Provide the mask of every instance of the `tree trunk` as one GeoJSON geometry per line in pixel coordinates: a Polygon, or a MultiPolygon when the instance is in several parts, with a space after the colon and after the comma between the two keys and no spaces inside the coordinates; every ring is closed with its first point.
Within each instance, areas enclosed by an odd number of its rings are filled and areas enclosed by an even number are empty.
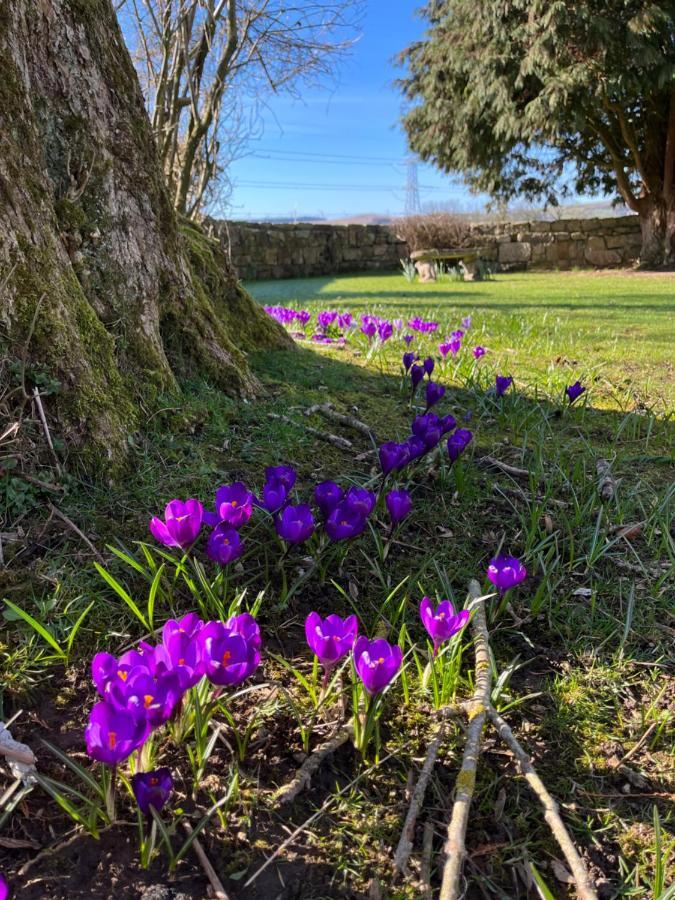
{"type": "Polygon", "coordinates": [[[68,447],[77,448],[89,467],[108,471],[122,464],[129,435],[140,423],[140,403],[151,404],[160,392],[177,391],[180,374],[206,378],[230,394],[254,396],[260,386],[247,367],[244,350],[262,346],[290,346],[290,339],[237,284],[219,247],[193,226],[179,228],[168,197],[137,78],[109,0],[0,0],[0,310],[2,355],[22,360],[29,375],[36,365],[62,385],[49,405],[68,447]]]}
{"type": "Polygon", "coordinates": [[[650,196],[638,200],[638,212],[642,236],[642,243],[639,261],[641,266],[648,268],[657,268],[663,266],[669,266],[675,263],[675,203],[669,204],[650,196]]]}

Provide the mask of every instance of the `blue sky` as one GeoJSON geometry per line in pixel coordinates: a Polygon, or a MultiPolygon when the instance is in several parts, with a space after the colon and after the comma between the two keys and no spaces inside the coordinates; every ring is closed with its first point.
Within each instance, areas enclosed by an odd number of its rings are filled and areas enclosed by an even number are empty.
{"type": "MultiPolygon", "coordinates": [[[[403,100],[393,83],[399,72],[392,57],[423,33],[424,23],[414,13],[423,0],[366,0],[361,37],[348,58],[341,65],[337,83],[322,90],[303,91],[302,101],[285,96],[273,97],[264,116],[264,133],[251,147],[252,154],[235,162],[230,170],[234,186],[228,213],[230,218],[260,218],[290,216],[318,216],[333,218],[364,213],[397,214],[404,212],[407,147],[399,122],[403,100]]],[[[421,203],[452,203],[458,209],[474,209],[482,205],[456,180],[420,163],[418,170],[421,203]]]]}

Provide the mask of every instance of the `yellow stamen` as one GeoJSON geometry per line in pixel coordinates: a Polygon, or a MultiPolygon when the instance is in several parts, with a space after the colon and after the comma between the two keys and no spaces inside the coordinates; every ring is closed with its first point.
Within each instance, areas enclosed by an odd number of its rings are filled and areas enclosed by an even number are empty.
{"type": "Polygon", "coordinates": [[[116,745],[116,733],[111,731],[108,734],[108,741],[109,749],[111,750],[115,749],[116,745]]]}
{"type": "Polygon", "coordinates": [[[152,705],[154,699],[153,695],[146,694],[145,696],[144,694],[144,708],[147,709],[152,705]]]}

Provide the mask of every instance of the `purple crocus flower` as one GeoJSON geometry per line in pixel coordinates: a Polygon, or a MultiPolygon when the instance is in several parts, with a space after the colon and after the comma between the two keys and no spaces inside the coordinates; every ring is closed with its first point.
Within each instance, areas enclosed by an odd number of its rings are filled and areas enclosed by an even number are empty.
{"type": "Polygon", "coordinates": [[[365,519],[369,516],[375,506],[376,498],[374,493],[364,488],[353,486],[348,490],[344,500],[344,504],[360,513],[365,519]]]}
{"type": "MultiPolygon", "coordinates": [[[[157,727],[169,719],[181,698],[184,691],[180,672],[162,667],[154,676],[141,666],[133,668],[123,683],[113,681],[110,686],[109,699],[110,704],[119,709],[124,709],[146,722],[152,727],[157,727]]],[[[161,652],[165,648],[157,648],[161,652]]]]}
{"type": "Polygon", "coordinates": [[[429,450],[438,444],[442,436],[441,421],[434,413],[426,413],[428,414],[418,416],[413,420],[412,427],[412,433],[424,442],[425,449],[429,450]]]}
{"type": "Polygon", "coordinates": [[[423,366],[424,372],[428,375],[429,379],[435,367],[435,360],[431,357],[427,357],[423,362],[423,366]]]}
{"type": "Polygon", "coordinates": [[[256,669],[260,662],[260,651],[253,641],[248,640],[225,622],[208,622],[198,635],[204,673],[213,684],[221,686],[230,686],[239,684],[249,676],[256,669]]]}
{"type": "Polygon", "coordinates": [[[429,381],[426,386],[426,410],[428,410],[442,399],[446,391],[445,387],[435,382],[429,381]]]}
{"type": "Polygon", "coordinates": [[[467,330],[471,327],[471,320],[472,322],[471,316],[467,316],[462,319],[461,323],[463,328],[467,330]]]}
{"type": "Polygon", "coordinates": [[[510,556],[499,556],[492,559],[489,564],[487,574],[488,579],[496,586],[502,596],[510,589],[520,583],[526,578],[527,574],[526,568],[517,558],[510,556]]]}
{"type": "Polygon", "coordinates": [[[448,453],[451,461],[454,462],[462,455],[473,438],[471,430],[459,428],[449,438],[447,442],[448,453]]]}
{"type": "Polygon", "coordinates": [[[461,348],[461,339],[456,337],[452,337],[448,343],[449,348],[453,355],[454,358],[457,354],[461,348]]]}
{"type": "Polygon", "coordinates": [[[0,874],[0,900],[7,900],[9,893],[9,886],[4,876],[0,874]]]}
{"type": "Polygon", "coordinates": [[[510,376],[503,376],[497,375],[495,384],[496,386],[496,393],[497,397],[503,396],[513,382],[513,378],[510,376]]]}
{"type": "Polygon", "coordinates": [[[302,543],[309,539],[314,532],[315,524],[311,509],[308,504],[288,505],[275,519],[275,527],[278,534],[281,538],[291,544],[297,544],[302,543]]]}
{"type": "Polygon", "coordinates": [[[138,772],[131,777],[131,786],[140,811],[145,816],[151,816],[150,807],[154,808],[158,814],[166,804],[173,790],[173,781],[170,771],[167,767],[162,767],[156,770],[144,773],[138,772]]]}
{"type": "Polygon", "coordinates": [[[362,316],[361,319],[362,323],[360,331],[367,336],[370,341],[373,338],[377,332],[377,324],[374,318],[370,316],[362,316]]]}
{"type": "Polygon", "coordinates": [[[434,656],[436,656],[440,645],[462,629],[468,622],[470,615],[469,610],[462,610],[457,614],[450,600],[441,600],[435,612],[430,598],[425,596],[421,601],[419,611],[422,622],[432,640],[434,648],[434,656]]]}
{"type": "Polygon", "coordinates": [[[226,620],[225,625],[228,629],[244,638],[248,644],[256,650],[260,649],[262,645],[262,639],[260,629],[258,623],[251,614],[247,612],[235,615],[226,620]]]}
{"type": "Polygon", "coordinates": [[[204,512],[204,522],[208,525],[216,526],[221,521],[226,522],[236,528],[240,527],[250,520],[253,507],[253,494],[248,490],[243,482],[235,482],[228,485],[223,485],[217,490],[215,498],[215,513],[204,512]]]}
{"type": "Polygon", "coordinates": [[[382,320],[378,325],[377,330],[379,339],[381,343],[384,343],[392,337],[393,333],[393,327],[391,322],[387,320],[382,320]]]}
{"type": "Polygon", "coordinates": [[[444,341],[438,345],[438,349],[443,359],[446,358],[451,349],[451,341],[444,341]]]}
{"type": "Polygon", "coordinates": [[[314,490],[314,494],[315,500],[323,516],[327,517],[337,505],[344,498],[344,490],[333,481],[328,480],[317,484],[314,490]]]}
{"type": "Polygon", "coordinates": [[[385,500],[386,506],[392,523],[394,526],[408,516],[412,508],[412,501],[408,492],[403,489],[389,491],[386,495],[385,500]]]}
{"type": "Polygon", "coordinates": [[[423,440],[417,436],[413,435],[407,439],[406,444],[408,450],[410,462],[422,457],[427,452],[427,448],[423,440]]]}
{"type": "Polygon", "coordinates": [[[565,392],[569,399],[570,405],[571,405],[586,391],[585,387],[581,385],[580,381],[577,380],[575,383],[565,388],[565,392]]]}
{"type": "Polygon", "coordinates": [[[90,757],[109,766],[114,766],[127,758],[144,743],[151,730],[149,724],[142,718],[136,717],[128,709],[119,709],[103,699],[94,705],[89,716],[89,720],[84,733],[87,752],[90,757]]]}
{"type": "Polygon", "coordinates": [[[184,634],[189,638],[194,637],[201,629],[204,623],[196,613],[188,613],[178,620],[168,620],[163,627],[163,640],[175,634],[184,634]]]}
{"type": "Polygon", "coordinates": [[[367,516],[344,501],[342,501],[332,511],[326,520],[325,527],[326,532],[331,541],[336,542],[350,539],[361,534],[365,530],[367,516]]]}
{"type": "Polygon", "coordinates": [[[411,345],[410,344],[414,339],[414,335],[408,334],[407,334],[403,336],[403,339],[407,346],[411,345]]]}
{"type": "Polygon", "coordinates": [[[403,354],[402,361],[405,373],[408,373],[412,365],[415,360],[415,353],[411,351],[403,354]]]}
{"type": "Polygon", "coordinates": [[[269,512],[273,514],[277,513],[288,501],[289,490],[278,478],[272,477],[267,480],[262,489],[262,498],[258,503],[269,512]]]}
{"type": "Polygon", "coordinates": [[[484,347],[478,345],[473,348],[472,353],[475,359],[478,359],[485,355],[487,351],[484,347]]]}
{"type": "Polygon", "coordinates": [[[214,562],[220,565],[227,565],[237,559],[243,554],[245,547],[244,542],[235,528],[223,521],[210,534],[206,544],[206,555],[214,562]]]}
{"type": "Polygon", "coordinates": [[[440,423],[441,429],[443,435],[449,432],[456,427],[456,421],[454,417],[450,414],[444,416],[440,419],[440,423]]]}
{"type": "Polygon", "coordinates": [[[400,646],[392,645],[384,639],[370,641],[363,635],[356,640],[353,650],[355,668],[367,692],[372,696],[383,691],[396,675],[400,669],[403,655],[400,646]]]}
{"type": "Polygon", "coordinates": [[[461,340],[464,335],[463,331],[459,329],[458,329],[451,332],[451,337],[454,339],[461,340]]]}
{"type": "Polygon", "coordinates": [[[338,316],[337,311],[325,310],[318,313],[317,320],[318,325],[325,331],[334,323],[338,316]]]}
{"type": "Polygon", "coordinates": [[[412,388],[413,395],[414,394],[418,386],[424,377],[424,370],[423,366],[419,364],[416,364],[411,367],[410,372],[412,388]]]}
{"type": "Polygon", "coordinates": [[[178,675],[181,691],[184,692],[199,682],[202,676],[201,665],[201,660],[198,640],[183,633],[177,631],[168,633],[163,636],[162,646],[172,670],[178,675]]]}
{"type": "Polygon", "coordinates": [[[266,481],[278,480],[289,492],[296,483],[297,474],[293,466],[283,465],[267,467],[265,468],[266,481]]]}
{"type": "Polygon", "coordinates": [[[307,310],[300,310],[296,312],[296,318],[303,326],[307,325],[311,318],[311,313],[307,310]]]}
{"type": "Polygon", "coordinates": [[[339,328],[343,329],[347,329],[351,327],[353,319],[352,313],[347,312],[347,313],[338,314],[337,323],[339,328]]]}
{"type": "Polygon", "coordinates": [[[405,466],[409,459],[409,455],[406,445],[395,442],[386,442],[379,447],[379,458],[383,474],[385,477],[393,471],[405,466]]]}
{"type": "Polygon", "coordinates": [[[358,630],[358,621],[356,615],[351,615],[344,619],[332,613],[323,620],[317,612],[312,612],[306,617],[305,628],[306,639],[310,649],[318,658],[327,676],[334,667],[352,648],[356,639],[358,630]]]}
{"type": "Polygon", "coordinates": [[[166,546],[173,547],[179,547],[184,550],[194,543],[200,531],[203,518],[203,506],[197,499],[189,499],[184,502],[175,498],[166,505],[164,521],[157,517],[153,517],[149,526],[151,532],[155,539],[166,546]]]}

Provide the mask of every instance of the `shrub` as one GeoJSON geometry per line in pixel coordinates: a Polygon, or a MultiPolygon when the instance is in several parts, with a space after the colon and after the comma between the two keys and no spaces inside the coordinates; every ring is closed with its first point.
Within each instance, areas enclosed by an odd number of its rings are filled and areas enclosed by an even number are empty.
{"type": "Polygon", "coordinates": [[[470,225],[462,218],[447,212],[435,212],[426,214],[406,216],[397,219],[390,227],[397,238],[404,240],[407,244],[410,252],[420,250],[458,248],[469,246],[472,240],[472,233],[470,225]]]}

